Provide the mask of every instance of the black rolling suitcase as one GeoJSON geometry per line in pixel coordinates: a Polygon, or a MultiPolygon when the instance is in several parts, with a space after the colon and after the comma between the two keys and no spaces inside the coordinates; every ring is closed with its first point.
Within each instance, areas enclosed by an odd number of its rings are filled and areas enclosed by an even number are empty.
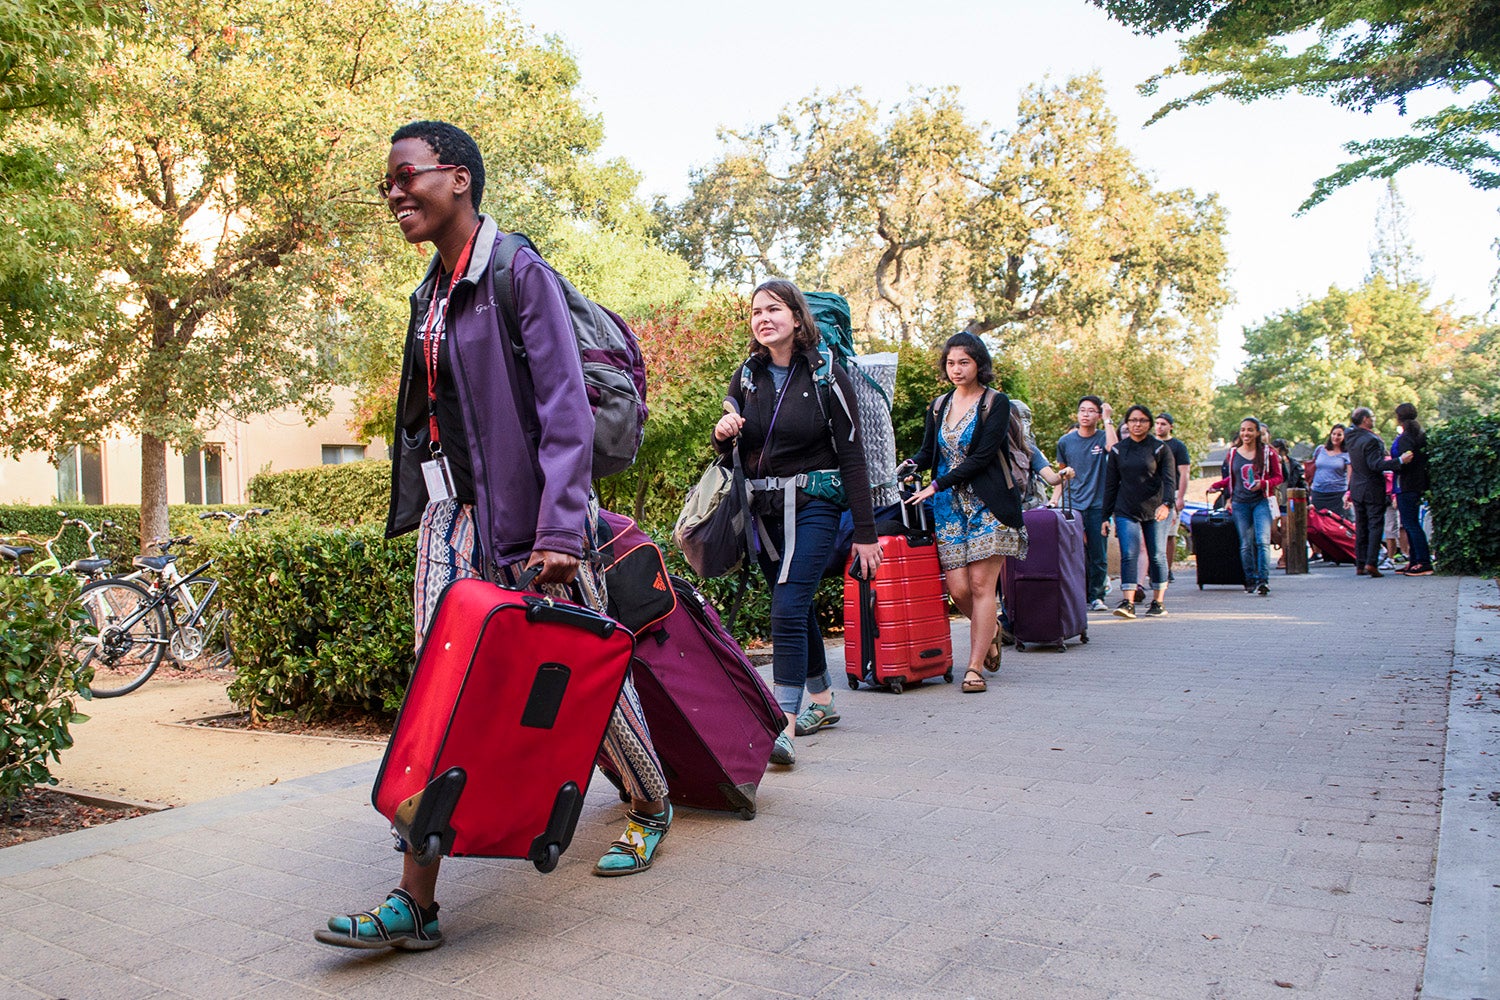
{"type": "Polygon", "coordinates": [[[1240,553],[1239,533],[1232,514],[1221,510],[1194,512],[1190,522],[1190,531],[1197,569],[1197,584],[1200,590],[1206,585],[1245,585],[1245,579],[1240,553]]]}

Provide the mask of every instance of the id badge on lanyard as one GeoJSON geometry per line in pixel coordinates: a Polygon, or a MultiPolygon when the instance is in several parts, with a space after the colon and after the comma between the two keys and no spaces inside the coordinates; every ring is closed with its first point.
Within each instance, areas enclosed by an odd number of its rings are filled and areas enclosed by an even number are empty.
{"type": "Polygon", "coordinates": [[[442,452],[437,417],[437,383],[441,344],[445,333],[447,311],[455,288],[467,269],[478,231],[476,226],[457,262],[446,295],[439,296],[435,293],[424,322],[422,342],[427,378],[431,457],[420,465],[428,496],[428,504],[455,498],[456,491],[448,459],[442,452]]]}

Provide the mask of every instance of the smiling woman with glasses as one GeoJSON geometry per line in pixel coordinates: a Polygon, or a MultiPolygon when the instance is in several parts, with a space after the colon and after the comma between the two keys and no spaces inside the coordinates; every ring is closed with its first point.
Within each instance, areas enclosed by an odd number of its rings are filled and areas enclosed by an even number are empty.
{"type": "Polygon", "coordinates": [[[1105,513],[1114,517],[1121,559],[1121,586],[1124,598],[1114,613],[1121,618],[1134,619],[1138,582],[1132,579],[1138,568],[1140,547],[1144,543],[1149,562],[1149,574],[1153,598],[1145,614],[1153,618],[1166,615],[1163,600],[1167,585],[1166,530],[1175,496],[1176,461],[1167,445],[1151,433],[1155,418],[1147,407],[1135,404],[1127,410],[1125,422],[1126,436],[1108,452],[1105,486],[1105,513]]]}

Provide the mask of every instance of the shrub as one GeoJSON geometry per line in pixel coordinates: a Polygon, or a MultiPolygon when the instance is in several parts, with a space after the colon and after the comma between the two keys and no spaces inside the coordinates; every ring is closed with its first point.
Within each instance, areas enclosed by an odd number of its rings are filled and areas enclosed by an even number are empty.
{"type": "Polygon", "coordinates": [[[1494,526],[1500,522],[1500,416],[1479,416],[1457,419],[1429,432],[1428,444],[1431,467],[1431,486],[1429,501],[1436,528],[1434,542],[1436,563],[1445,571],[1500,576],[1500,533],[1494,526]]]}
{"type": "Polygon", "coordinates": [[[247,488],[252,504],[274,507],[279,511],[303,513],[318,523],[347,526],[375,521],[384,522],[389,511],[391,462],[381,459],[258,474],[251,478],[247,488]]]}
{"type": "Polygon", "coordinates": [[[236,652],[237,676],[229,688],[230,697],[254,713],[294,711],[306,719],[343,711],[392,712],[398,706],[410,676],[414,658],[412,591],[416,551],[411,537],[387,541],[378,525],[363,525],[352,529],[319,527],[293,523],[216,539],[211,546],[226,606],[232,609],[231,633],[236,652]]]}
{"type": "Polygon", "coordinates": [[[74,696],[88,697],[87,688],[80,689],[70,663],[56,652],[65,643],[72,621],[84,615],[77,606],[66,604],[76,587],[72,579],[4,577],[0,579],[0,722],[4,736],[0,751],[0,803],[9,800],[36,784],[57,784],[57,779],[50,774],[48,760],[59,761],[61,752],[74,744],[69,726],[88,720],[75,710],[74,696]]]}

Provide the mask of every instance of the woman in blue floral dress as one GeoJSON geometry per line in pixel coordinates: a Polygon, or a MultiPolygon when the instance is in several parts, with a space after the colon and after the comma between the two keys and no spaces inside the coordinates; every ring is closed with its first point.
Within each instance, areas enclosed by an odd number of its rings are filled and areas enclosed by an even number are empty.
{"type": "Polygon", "coordinates": [[[958,333],[945,342],[940,364],[944,377],[954,388],[931,403],[925,410],[923,445],[912,461],[917,469],[932,469],[934,479],[909,501],[917,504],[932,497],[939,561],[945,573],[948,591],[961,612],[970,619],[970,658],[961,687],[965,693],[980,693],[988,688],[981,669],[999,669],[999,634],[996,610],[997,585],[1005,557],[1025,558],[1027,540],[1008,450],[1011,412],[1009,396],[989,386],[993,379],[993,363],[984,342],[971,333],[958,333]]]}

